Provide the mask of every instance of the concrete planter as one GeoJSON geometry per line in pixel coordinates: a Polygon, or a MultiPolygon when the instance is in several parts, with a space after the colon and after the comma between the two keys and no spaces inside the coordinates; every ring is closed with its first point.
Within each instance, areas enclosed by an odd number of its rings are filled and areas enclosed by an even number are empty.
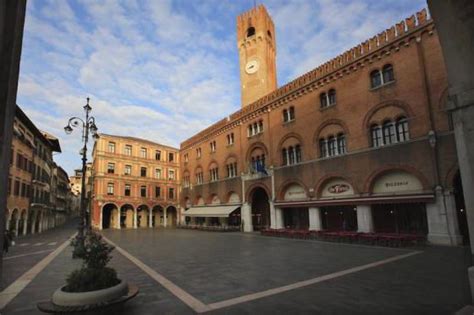
{"type": "Polygon", "coordinates": [[[94,305],[109,302],[128,294],[128,284],[122,280],[120,283],[112,287],[104,289],[94,291],[84,292],[67,292],[63,291],[64,286],[56,290],[53,294],[51,302],[55,305],[62,306],[79,306],[94,305]]]}

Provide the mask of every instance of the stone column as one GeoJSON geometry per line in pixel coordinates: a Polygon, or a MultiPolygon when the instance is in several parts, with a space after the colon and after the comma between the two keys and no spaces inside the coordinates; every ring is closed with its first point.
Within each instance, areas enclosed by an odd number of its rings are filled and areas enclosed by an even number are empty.
{"type": "Polygon", "coordinates": [[[273,202],[269,201],[270,217],[270,228],[272,229],[276,229],[277,224],[276,221],[276,214],[275,207],[273,202]]]}
{"type": "Polygon", "coordinates": [[[251,213],[251,205],[247,204],[249,203],[244,203],[241,208],[241,219],[243,222],[243,228],[244,232],[253,232],[252,218],[251,213]]]}
{"type": "Polygon", "coordinates": [[[164,221],[163,222],[165,228],[167,225],[167,208],[165,208],[163,213],[164,217],[164,221]]]}
{"type": "Polygon", "coordinates": [[[25,220],[24,218],[23,233],[21,234],[26,235],[27,233],[28,217],[29,216],[26,216],[25,220]]]}
{"type": "Polygon", "coordinates": [[[369,205],[357,205],[357,218],[358,232],[367,233],[374,232],[374,227],[372,213],[371,206],[369,205]]]}
{"type": "Polygon", "coordinates": [[[275,228],[278,229],[284,228],[283,210],[281,207],[275,207],[275,220],[276,218],[275,228]]]}
{"type": "Polygon", "coordinates": [[[134,209],[133,225],[133,228],[136,229],[137,227],[138,212],[137,209],[134,209]]]}
{"type": "Polygon", "coordinates": [[[118,217],[117,221],[116,226],[117,229],[121,229],[121,211],[122,210],[118,209],[118,214],[117,218],[118,217]]]}
{"type": "Polygon", "coordinates": [[[153,215],[153,209],[150,209],[149,212],[149,227],[152,228],[153,228],[153,223],[152,219],[153,215]]]}
{"type": "Polygon", "coordinates": [[[16,220],[14,235],[15,233],[15,236],[18,236],[19,234],[19,221],[20,221],[18,217],[16,220]]]}
{"type": "Polygon", "coordinates": [[[316,207],[311,207],[308,209],[309,215],[309,230],[319,231],[322,230],[322,224],[321,217],[320,208],[316,207]]]}
{"type": "Polygon", "coordinates": [[[447,199],[445,199],[445,194],[443,193],[441,188],[437,188],[435,192],[435,202],[426,204],[426,209],[428,225],[428,241],[434,244],[445,245],[457,245],[462,243],[462,238],[459,232],[457,221],[455,205],[453,196],[447,191],[447,199]]]}

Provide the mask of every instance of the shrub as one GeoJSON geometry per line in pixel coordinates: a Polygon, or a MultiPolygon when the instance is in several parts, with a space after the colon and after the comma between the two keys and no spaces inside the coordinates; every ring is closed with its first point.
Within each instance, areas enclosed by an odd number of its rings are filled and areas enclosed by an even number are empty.
{"type": "Polygon", "coordinates": [[[121,281],[117,278],[117,274],[114,269],[106,267],[108,263],[112,258],[110,254],[114,248],[102,240],[102,236],[93,232],[89,232],[84,239],[84,247],[78,238],[76,238],[70,243],[74,248],[75,257],[83,259],[83,264],[81,268],[72,272],[66,279],[67,284],[64,290],[68,292],[84,292],[104,289],[116,285],[121,281]]]}

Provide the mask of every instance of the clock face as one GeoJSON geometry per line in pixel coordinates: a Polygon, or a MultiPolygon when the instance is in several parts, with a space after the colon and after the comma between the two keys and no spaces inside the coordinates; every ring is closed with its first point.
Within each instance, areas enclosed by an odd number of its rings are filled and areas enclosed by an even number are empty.
{"type": "Polygon", "coordinates": [[[245,70],[248,74],[252,74],[257,72],[259,68],[259,64],[257,60],[253,59],[255,60],[251,60],[246,64],[245,69],[245,70]]]}

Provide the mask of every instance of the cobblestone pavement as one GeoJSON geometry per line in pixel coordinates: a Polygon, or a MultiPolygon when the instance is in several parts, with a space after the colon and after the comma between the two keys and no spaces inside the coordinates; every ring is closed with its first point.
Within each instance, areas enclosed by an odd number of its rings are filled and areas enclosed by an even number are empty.
{"type": "MultiPolygon", "coordinates": [[[[412,249],[396,249],[263,237],[255,234],[219,233],[166,229],[140,229],[136,230],[113,230],[103,231],[104,235],[123,249],[206,305],[286,285],[412,252],[412,249]]],[[[467,281],[468,249],[460,247],[425,247],[419,249],[422,253],[382,265],[342,276],[319,283],[212,311],[217,314],[308,314],[450,314],[466,305],[469,300],[469,289],[467,281]]],[[[116,250],[111,265],[116,268],[121,278],[139,285],[141,293],[121,309],[102,312],[106,314],[191,314],[195,312],[116,250]]],[[[32,281],[4,310],[1,314],[39,314],[35,307],[36,301],[48,299],[53,291],[64,283],[65,275],[79,264],[71,260],[70,248],[63,252],[32,281]]]]}

